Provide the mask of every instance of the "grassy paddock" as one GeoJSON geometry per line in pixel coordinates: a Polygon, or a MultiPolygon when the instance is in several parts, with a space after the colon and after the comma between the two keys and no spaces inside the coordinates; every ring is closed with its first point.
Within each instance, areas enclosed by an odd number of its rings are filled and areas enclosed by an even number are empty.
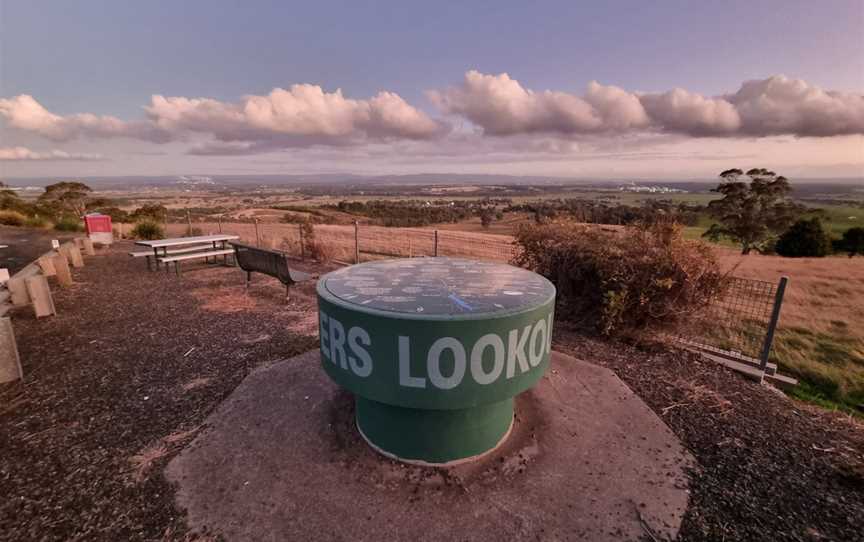
{"type": "Polygon", "coordinates": [[[853,408],[864,403],[864,261],[860,258],[835,257],[794,259],[775,256],[750,255],[743,257],[731,250],[723,250],[722,262],[738,276],[774,282],[784,275],[790,277],[772,356],[782,369],[797,376],[803,384],[795,393],[806,399],[845,408],[853,408]]]}

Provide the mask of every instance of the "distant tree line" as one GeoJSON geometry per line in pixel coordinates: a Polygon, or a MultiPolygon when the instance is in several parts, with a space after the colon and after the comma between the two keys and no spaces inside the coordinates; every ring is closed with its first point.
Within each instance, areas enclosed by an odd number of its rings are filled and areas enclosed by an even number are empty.
{"type": "Polygon", "coordinates": [[[622,204],[613,204],[603,201],[570,198],[570,199],[549,200],[511,205],[506,208],[504,212],[526,212],[532,214],[536,223],[541,224],[559,218],[566,218],[577,222],[593,224],[628,225],[660,221],[675,222],[689,226],[697,225],[705,206],[661,200],[646,200],[640,207],[622,204]]]}
{"type": "Polygon", "coordinates": [[[438,223],[453,223],[462,221],[475,216],[480,216],[482,221],[491,222],[491,218],[495,216],[494,207],[495,203],[491,200],[469,201],[444,201],[392,200],[371,200],[367,201],[342,201],[335,205],[326,205],[321,207],[371,219],[385,226],[398,227],[414,227],[425,226],[438,223]]]}

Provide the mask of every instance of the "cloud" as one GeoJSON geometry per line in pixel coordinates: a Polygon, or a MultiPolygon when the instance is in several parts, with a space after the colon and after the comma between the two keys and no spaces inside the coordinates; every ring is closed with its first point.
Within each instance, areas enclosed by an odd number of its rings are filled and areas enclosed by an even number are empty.
{"type": "Polygon", "coordinates": [[[161,143],[171,140],[170,135],[148,122],[127,122],[112,116],[99,116],[88,113],[83,113],[64,116],[53,114],[31,96],[25,94],[7,99],[0,99],[0,116],[5,117],[10,126],[26,131],[32,132],[54,141],[68,141],[79,137],[100,138],[127,137],[161,143]]]}
{"type": "Polygon", "coordinates": [[[706,97],[677,88],[661,94],[647,94],[640,96],[640,101],[657,129],[668,132],[697,136],[714,136],[735,135],[741,127],[741,119],[734,106],[726,100],[706,97]]]}
{"type": "Polygon", "coordinates": [[[583,96],[565,92],[548,90],[537,92],[526,88],[507,74],[491,75],[469,70],[461,85],[429,93],[430,99],[445,113],[464,117],[481,129],[484,134],[496,136],[537,133],[570,136],[601,134],[613,135],[644,132],[654,132],[692,136],[761,137],[779,135],[806,137],[826,137],[864,133],[864,95],[827,90],[780,75],[744,83],[737,92],[718,97],[708,97],[679,88],[662,93],[637,93],[591,81],[583,96]]]}
{"type": "Polygon", "coordinates": [[[778,75],[762,80],[751,80],[744,83],[736,93],[725,97],[737,110],[741,118],[741,132],[751,135],[771,135],[792,134],[802,136],[823,137],[864,133],[864,95],[827,90],[809,84],[805,81],[778,75]]]}
{"type": "Polygon", "coordinates": [[[54,150],[43,152],[39,152],[33,151],[25,147],[18,146],[16,147],[10,147],[0,148],[0,161],[82,161],[103,160],[102,156],[97,154],[79,153],[71,153],[60,150],[54,150]]]}
{"type": "Polygon", "coordinates": [[[210,141],[193,146],[189,153],[206,155],[229,154],[251,154],[285,148],[317,146],[343,146],[394,140],[425,140],[439,138],[450,130],[444,122],[436,120],[409,104],[397,94],[383,91],[366,100],[346,98],[341,91],[325,92],[320,86],[301,84],[286,89],[276,88],[266,95],[249,95],[234,103],[205,98],[152,96],[150,104],[144,107],[146,120],[129,122],[110,116],[101,116],[85,113],[62,116],[49,111],[30,95],[21,95],[7,99],[0,99],[0,114],[11,127],[34,133],[55,141],[66,141],[78,138],[90,139],[123,137],[158,143],[204,137],[210,141]]]}
{"type": "MultiPolygon", "coordinates": [[[[625,138],[678,137],[750,138],[779,136],[822,137],[864,134],[864,95],[822,89],[808,83],[780,75],[744,82],[737,91],[719,96],[707,96],[680,88],[658,93],[642,93],[592,81],[581,94],[555,90],[534,91],[507,74],[485,74],[474,70],[467,72],[459,85],[427,92],[430,99],[448,117],[433,118],[392,92],[382,91],[366,99],[347,98],[339,89],[329,93],[317,85],[297,84],[261,95],[247,95],[236,101],[223,101],[209,98],[153,95],[141,119],[130,121],[111,116],[84,113],[61,115],[50,111],[28,94],[0,100],[0,115],[10,127],[54,140],[126,138],[155,143],[186,142],[188,154],[207,156],[239,156],[299,148],[326,147],[345,153],[347,148],[391,144],[414,148],[427,141],[443,147],[467,145],[466,151],[485,152],[479,141],[507,137],[526,154],[542,148],[573,155],[603,139],[613,143],[625,138]],[[452,130],[453,117],[466,120],[461,130],[452,130]],[[465,134],[475,136],[464,142],[465,134]]],[[[52,153],[33,153],[47,158],[52,153]]]]}
{"type": "Polygon", "coordinates": [[[242,145],[209,144],[199,148],[198,154],[223,148],[231,154],[262,149],[324,145],[348,145],[374,141],[406,139],[421,140],[436,138],[446,133],[446,126],[405,102],[399,95],[389,92],[381,92],[367,101],[345,98],[340,90],[330,93],[315,85],[294,85],[287,89],[276,88],[265,96],[247,96],[235,104],[209,99],[194,99],[156,95],[152,97],[151,105],[145,108],[150,121],[156,126],[171,133],[200,133],[210,135],[219,142],[243,142],[242,145]]]}

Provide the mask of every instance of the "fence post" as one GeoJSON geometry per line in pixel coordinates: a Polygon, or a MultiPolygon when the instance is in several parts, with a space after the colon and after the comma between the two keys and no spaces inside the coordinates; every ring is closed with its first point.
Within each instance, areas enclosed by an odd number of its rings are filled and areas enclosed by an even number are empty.
{"type": "Polygon", "coordinates": [[[359,223],[355,219],[354,224],[355,256],[355,264],[359,264],[360,262],[359,236],[359,223]]]}
{"type": "Polygon", "coordinates": [[[259,222],[257,218],[258,217],[254,218],[253,219],[255,228],[256,240],[256,246],[260,246],[261,245],[260,241],[259,222]]]}
{"type": "Polygon", "coordinates": [[[222,214],[218,215],[218,229],[220,234],[223,233],[222,222],[222,214]]]}
{"type": "Polygon", "coordinates": [[[783,299],[786,287],[789,278],[783,275],[780,279],[776,292],[771,316],[760,358],[760,369],[764,372],[766,370],[771,349],[775,332],[779,319],[783,299]]]}
{"type": "Polygon", "coordinates": [[[439,242],[438,229],[434,230],[434,251],[433,253],[434,257],[438,257],[438,240],[439,242]]]}
{"type": "Polygon", "coordinates": [[[192,228],[191,215],[190,211],[187,207],[186,209],[187,227],[187,236],[191,236],[192,234],[192,228]]]}
{"type": "Polygon", "coordinates": [[[301,255],[301,259],[305,261],[305,246],[303,232],[303,228],[301,223],[298,223],[299,239],[300,243],[301,255]]]}

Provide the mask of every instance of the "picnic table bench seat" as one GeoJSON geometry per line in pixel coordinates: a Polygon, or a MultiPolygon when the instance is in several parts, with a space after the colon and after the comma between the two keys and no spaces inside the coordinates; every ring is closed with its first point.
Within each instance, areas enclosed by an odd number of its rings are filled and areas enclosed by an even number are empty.
{"type": "MultiPolygon", "coordinates": [[[[169,255],[186,253],[209,249],[213,249],[212,245],[203,245],[186,247],[171,249],[167,249],[163,252],[169,255]]],[[[143,257],[149,258],[154,256],[153,250],[143,250],[141,251],[135,251],[129,252],[129,256],[134,258],[143,257]]]]}
{"type": "Polygon", "coordinates": [[[246,287],[248,288],[251,281],[252,272],[259,272],[276,278],[286,286],[286,298],[288,297],[290,286],[296,283],[313,278],[313,275],[293,269],[289,266],[287,254],[279,251],[261,248],[233,241],[229,243],[234,247],[236,264],[246,272],[246,287]]]}
{"type": "Polygon", "coordinates": [[[159,257],[157,261],[167,264],[174,263],[176,275],[180,275],[180,266],[181,262],[196,259],[221,256],[226,257],[235,253],[234,249],[218,249],[202,252],[196,252],[184,254],[180,254],[164,257],[159,257]]]}

